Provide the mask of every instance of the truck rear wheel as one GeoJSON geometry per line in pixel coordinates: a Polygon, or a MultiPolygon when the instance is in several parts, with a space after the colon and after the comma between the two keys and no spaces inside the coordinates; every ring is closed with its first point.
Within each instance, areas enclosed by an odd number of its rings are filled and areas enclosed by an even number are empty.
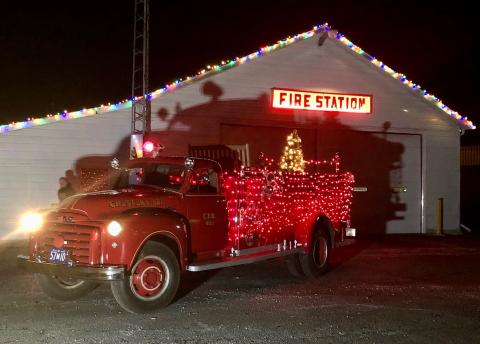
{"type": "Polygon", "coordinates": [[[86,295],[98,287],[99,284],[94,282],[69,278],[52,275],[40,274],[35,274],[35,277],[41,288],[47,295],[55,299],[63,301],[71,301],[76,300],[86,295]]]}
{"type": "Polygon", "coordinates": [[[299,259],[299,255],[297,254],[292,254],[286,257],[286,262],[288,270],[292,276],[297,277],[303,277],[305,276],[303,272],[301,264],[299,259]]]}
{"type": "Polygon", "coordinates": [[[307,254],[300,254],[299,259],[302,269],[305,275],[310,278],[315,278],[323,274],[328,270],[328,266],[330,255],[330,240],[328,235],[325,230],[321,229],[315,232],[312,239],[312,243],[311,252],[307,254]]]}
{"type": "Polygon", "coordinates": [[[151,242],[144,247],[138,256],[131,270],[130,274],[124,280],[111,283],[111,290],[116,300],[122,308],[129,312],[136,313],[146,313],[151,312],[166,306],[172,301],[176,294],[180,283],[180,269],[178,260],[172,250],[167,246],[161,243],[151,242]]]}

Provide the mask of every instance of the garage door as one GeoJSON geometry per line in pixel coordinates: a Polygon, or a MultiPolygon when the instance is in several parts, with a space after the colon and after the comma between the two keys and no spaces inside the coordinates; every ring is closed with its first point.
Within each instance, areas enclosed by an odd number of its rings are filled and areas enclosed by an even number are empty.
{"type": "MultiPolygon", "coordinates": [[[[339,151],[342,161],[342,169],[351,171],[355,176],[357,186],[367,187],[369,191],[355,193],[352,209],[352,225],[357,228],[359,235],[406,233],[421,233],[421,135],[361,132],[350,130],[334,130],[331,126],[312,129],[297,129],[302,139],[305,159],[320,159],[329,158],[339,151]]],[[[221,125],[221,140],[223,144],[231,145],[240,144],[249,144],[253,164],[258,153],[263,152],[268,156],[278,159],[282,153],[286,137],[294,128],[225,125],[221,125]]]]}
{"type": "Polygon", "coordinates": [[[370,234],[421,233],[421,135],[372,133],[355,131],[338,132],[338,136],[342,139],[325,142],[321,137],[319,147],[328,147],[331,155],[334,150],[340,152],[342,160],[342,166],[351,171],[355,176],[357,186],[366,186],[369,191],[355,193],[352,211],[352,224],[358,228],[359,234],[370,234]]]}
{"type": "Polygon", "coordinates": [[[392,191],[392,203],[402,205],[396,209],[395,218],[387,221],[386,233],[422,233],[422,210],[421,206],[422,200],[422,188],[421,155],[421,135],[413,135],[388,134],[386,139],[390,142],[394,142],[403,145],[404,149],[398,168],[390,170],[390,183],[392,191]]]}

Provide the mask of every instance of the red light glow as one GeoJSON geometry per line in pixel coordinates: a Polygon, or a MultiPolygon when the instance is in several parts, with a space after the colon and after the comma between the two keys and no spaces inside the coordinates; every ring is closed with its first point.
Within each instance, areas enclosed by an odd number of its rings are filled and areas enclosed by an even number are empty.
{"type": "Polygon", "coordinates": [[[155,147],[154,143],[150,141],[145,141],[143,145],[143,148],[144,152],[148,153],[152,153],[155,147]]]}
{"type": "Polygon", "coordinates": [[[349,172],[341,173],[339,167],[339,158],[337,154],[332,160],[316,161],[304,161],[308,169],[315,170],[321,165],[326,165],[333,169],[332,173],[309,172],[284,172],[271,169],[274,161],[266,159],[267,165],[264,169],[254,168],[246,168],[231,175],[225,174],[224,181],[228,212],[229,224],[229,240],[231,247],[244,248],[251,246],[255,241],[265,245],[281,242],[286,238],[289,240],[299,238],[294,233],[299,231],[303,233],[308,233],[309,227],[319,215],[326,215],[335,226],[350,220],[350,209],[354,176],[349,172]]]}
{"type": "Polygon", "coordinates": [[[169,180],[170,184],[172,184],[177,185],[181,183],[181,176],[177,175],[169,175],[169,180]]]}

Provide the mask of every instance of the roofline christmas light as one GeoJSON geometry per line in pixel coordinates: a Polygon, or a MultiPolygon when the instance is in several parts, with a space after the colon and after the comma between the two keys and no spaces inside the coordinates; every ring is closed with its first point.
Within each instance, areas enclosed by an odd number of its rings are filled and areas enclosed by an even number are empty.
{"type": "MultiPolygon", "coordinates": [[[[306,40],[321,31],[331,31],[331,36],[344,45],[359,55],[363,56],[375,65],[391,76],[418,93],[430,102],[463,125],[471,129],[476,129],[475,125],[466,117],[462,116],[457,112],[444,105],[442,101],[433,95],[424,90],[418,85],[407,79],[405,75],[397,72],[372,56],[354,44],[343,35],[335,32],[326,24],[313,26],[313,29],[278,41],[274,45],[265,46],[254,52],[245,56],[223,61],[216,65],[208,65],[194,75],[178,79],[147,95],[148,98],[153,99],[161,95],[199,80],[209,75],[221,72],[255,59],[274,51],[290,45],[296,42],[306,40]]],[[[29,118],[25,121],[15,122],[4,125],[0,125],[0,134],[2,134],[21,129],[35,127],[64,120],[87,117],[101,114],[109,112],[131,108],[132,104],[131,100],[126,99],[117,103],[104,105],[72,112],[65,111],[54,114],[49,114],[41,118],[29,118]]],[[[137,100],[142,97],[136,97],[137,100]]]]}

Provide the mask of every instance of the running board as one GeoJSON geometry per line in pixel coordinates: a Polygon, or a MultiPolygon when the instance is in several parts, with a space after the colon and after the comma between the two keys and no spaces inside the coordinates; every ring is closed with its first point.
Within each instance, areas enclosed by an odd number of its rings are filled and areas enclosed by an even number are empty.
{"type": "Polygon", "coordinates": [[[278,251],[277,250],[273,251],[261,252],[253,254],[248,255],[244,255],[232,257],[226,257],[216,260],[209,261],[205,262],[196,263],[186,266],[188,271],[196,272],[216,269],[235,266],[248,264],[265,260],[286,256],[291,254],[304,252],[304,249],[300,247],[296,248],[278,251]]]}

